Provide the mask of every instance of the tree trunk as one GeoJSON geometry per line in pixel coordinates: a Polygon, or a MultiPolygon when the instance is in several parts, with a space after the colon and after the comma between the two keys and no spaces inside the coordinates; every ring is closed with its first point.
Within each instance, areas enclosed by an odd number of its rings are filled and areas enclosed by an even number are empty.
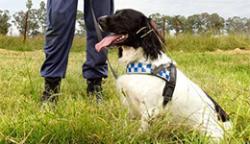
{"type": "Polygon", "coordinates": [[[28,23],[29,11],[27,11],[25,17],[25,24],[23,36],[24,37],[23,42],[24,44],[26,41],[27,34],[28,28],[28,23]]]}

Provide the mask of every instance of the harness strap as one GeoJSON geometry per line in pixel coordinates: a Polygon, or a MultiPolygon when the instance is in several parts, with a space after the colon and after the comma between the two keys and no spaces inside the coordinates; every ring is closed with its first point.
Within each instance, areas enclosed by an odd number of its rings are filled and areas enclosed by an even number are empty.
{"type": "MultiPolygon", "coordinates": [[[[90,0],[90,7],[93,20],[97,36],[99,42],[100,41],[102,40],[102,34],[99,28],[99,25],[96,19],[95,13],[93,7],[92,0],[90,0]]],[[[107,62],[112,74],[116,80],[118,77],[118,76],[114,69],[113,68],[110,61],[108,57],[107,58],[107,62]]]]}
{"type": "Polygon", "coordinates": [[[164,86],[163,94],[162,94],[164,98],[163,101],[163,106],[165,107],[167,103],[171,100],[175,89],[176,83],[176,77],[177,71],[176,73],[176,68],[173,63],[170,63],[170,66],[168,68],[170,72],[170,81],[166,81],[165,88],[164,86]]]}
{"type": "Polygon", "coordinates": [[[168,68],[170,66],[169,62],[168,64],[162,64],[155,68],[153,70],[152,74],[155,75],[156,75],[161,71],[168,68]]]}

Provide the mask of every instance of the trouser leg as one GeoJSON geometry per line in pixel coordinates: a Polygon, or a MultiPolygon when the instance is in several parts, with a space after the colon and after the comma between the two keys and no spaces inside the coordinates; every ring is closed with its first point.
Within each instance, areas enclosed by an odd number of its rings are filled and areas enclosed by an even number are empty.
{"type": "Polygon", "coordinates": [[[71,47],[74,35],[75,29],[75,24],[77,8],[77,4],[78,0],[48,0],[47,3],[47,28],[45,36],[45,43],[44,50],[46,58],[41,68],[41,76],[46,78],[47,77],[59,77],[63,78],[65,77],[68,60],[68,57],[69,51],[71,47]]]}
{"type": "MultiPolygon", "coordinates": [[[[95,45],[98,41],[95,28],[93,21],[89,0],[85,0],[84,3],[84,17],[86,26],[87,34],[87,42],[86,55],[87,53],[86,61],[83,65],[82,69],[84,78],[89,79],[91,79],[106,78],[108,74],[108,67],[106,62],[107,58],[107,50],[104,50],[99,53],[95,50],[95,45]]],[[[93,4],[93,8],[96,16],[97,18],[104,15],[109,15],[113,13],[113,0],[92,0],[93,4]]]]}

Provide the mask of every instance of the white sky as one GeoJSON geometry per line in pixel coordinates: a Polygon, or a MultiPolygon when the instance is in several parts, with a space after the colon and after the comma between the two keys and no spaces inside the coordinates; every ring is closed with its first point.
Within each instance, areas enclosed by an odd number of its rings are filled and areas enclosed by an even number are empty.
{"type": "MultiPolygon", "coordinates": [[[[115,9],[130,8],[136,9],[141,11],[147,15],[158,12],[159,13],[167,15],[182,15],[187,16],[203,12],[207,12],[211,13],[216,12],[220,15],[226,18],[229,17],[234,16],[249,17],[250,19],[250,0],[114,0],[115,4],[115,9]]],[[[26,0],[0,0],[0,9],[7,9],[11,11],[12,12],[14,12],[25,9],[25,4],[26,0]]],[[[41,0],[33,0],[34,7],[38,7],[41,0]]],[[[79,0],[79,4],[78,8],[83,10],[83,0],[79,0]]]]}
{"type": "MultiPolygon", "coordinates": [[[[250,0],[114,0],[115,4],[115,9],[130,8],[136,9],[142,12],[147,15],[154,13],[158,13],[171,16],[176,15],[182,15],[187,16],[203,12],[213,13],[215,12],[222,16],[226,18],[234,16],[246,17],[250,18],[250,0]]],[[[26,0],[0,0],[0,9],[3,10],[7,9],[12,13],[22,10],[25,10],[25,6],[26,0]]],[[[78,9],[83,10],[83,0],[79,0],[78,9]]],[[[33,0],[34,7],[38,7],[41,0],[33,0]]]]}

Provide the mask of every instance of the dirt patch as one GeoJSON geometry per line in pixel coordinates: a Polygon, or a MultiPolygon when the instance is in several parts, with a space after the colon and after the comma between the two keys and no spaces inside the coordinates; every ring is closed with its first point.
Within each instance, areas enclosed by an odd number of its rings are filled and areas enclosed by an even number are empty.
{"type": "Polygon", "coordinates": [[[229,54],[250,54],[250,48],[236,48],[232,50],[224,50],[218,49],[210,53],[220,54],[224,54],[222,53],[229,54]]]}

